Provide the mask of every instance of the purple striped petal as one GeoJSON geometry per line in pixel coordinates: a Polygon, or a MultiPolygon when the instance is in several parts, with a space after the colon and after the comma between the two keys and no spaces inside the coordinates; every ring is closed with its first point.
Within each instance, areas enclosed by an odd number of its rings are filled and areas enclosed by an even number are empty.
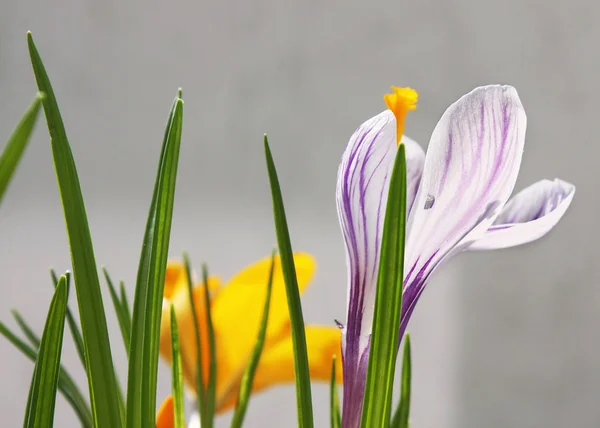
{"type": "Polygon", "coordinates": [[[564,215],[572,200],[575,192],[575,186],[559,179],[552,180],[542,180],[526,188],[510,199],[494,223],[488,230],[483,237],[470,246],[468,250],[486,250],[512,247],[530,242],[540,238],[550,231],[564,215]]]}
{"type": "Polygon", "coordinates": [[[336,194],[338,214],[347,250],[347,270],[349,281],[347,300],[348,318],[347,330],[350,335],[368,335],[371,330],[371,322],[380,246],[390,175],[397,150],[395,130],[395,119],[391,111],[385,111],[361,125],[351,138],[343,156],[338,172],[337,190],[336,194]]]}
{"type": "MultiPolygon", "coordinates": [[[[346,248],[348,276],[347,321],[342,337],[344,374],[344,427],[354,426],[355,421],[360,421],[362,400],[374,306],[381,240],[389,187],[389,180],[397,151],[396,136],[396,119],[391,111],[386,110],[360,126],[351,138],[342,158],[338,172],[337,193],[336,191],[338,213],[346,248]]],[[[412,205],[419,183],[424,162],[423,150],[413,140],[403,137],[407,152],[408,204],[412,205]]]]}
{"type": "Polygon", "coordinates": [[[464,96],[446,110],[433,132],[426,158],[420,187],[409,217],[405,264],[405,285],[402,324],[403,331],[428,279],[435,268],[448,257],[465,248],[484,234],[495,219],[511,194],[519,171],[525,138],[526,116],[516,91],[513,87],[495,85],[478,88],[464,96]]]}
{"type": "Polygon", "coordinates": [[[367,352],[372,321],[379,253],[390,176],[397,150],[396,139],[396,125],[394,116],[389,109],[362,124],[353,135],[343,155],[339,169],[336,194],[338,214],[346,247],[348,282],[347,309],[347,323],[344,329],[342,338],[344,377],[344,427],[353,426],[354,419],[360,421],[360,412],[364,387],[364,374],[366,370],[362,357],[367,352]]]}
{"type": "Polygon", "coordinates": [[[409,214],[414,202],[420,183],[425,160],[425,154],[420,145],[413,140],[403,135],[402,141],[405,145],[406,154],[407,172],[407,214],[409,214]]]}

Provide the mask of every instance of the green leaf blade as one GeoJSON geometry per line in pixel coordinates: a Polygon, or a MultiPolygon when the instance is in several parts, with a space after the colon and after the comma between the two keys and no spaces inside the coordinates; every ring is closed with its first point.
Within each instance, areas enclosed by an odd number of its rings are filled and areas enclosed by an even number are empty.
{"type": "Polygon", "coordinates": [[[106,281],[108,285],[112,301],[119,325],[122,337],[127,355],[129,356],[130,346],[130,319],[127,317],[129,316],[127,310],[123,306],[122,302],[106,269],[107,268],[103,268],[103,273],[106,281]]]}
{"type": "Polygon", "coordinates": [[[340,409],[339,398],[337,390],[336,375],[336,356],[333,354],[330,387],[330,418],[331,428],[341,428],[341,414],[340,409]]]}
{"type": "Polygon", "coordinates": [[[16,309],[12,310],[13,316],[18,325],[22,332],[30,343],[33,348],[37,350],[39,348],[41,340],[25,320],[16,309]]]}
{"type": "Polygon", "coordinates": [[[62,275],[50,305],[38,352],[29,394],[24,425],[27,428],[45,428],[53,425],[56,394],[60,371],[60,365],[67,301],[67,291],[66,278],[62,275]]]}
{"type": "Polygon", "coordinates": [[[200,332],[197,311],[195,304],[195,300],[193,296],[193,280],[192,276],[191,265],[188,254],[184,253],[183,257],[186,274],[188,294],[188,297],[192,311],[196,346],[196,353],[197,357],[196,362],[196,374],[197,407],[201,422],[201,426],[205,427],[209,426],[209,417],[206,404],[206,390],[204,383],[202,365],[202,352],[200,332]]]}
{"type": "Polygon", "coordinates": [[[125,315],[126,322],[126,328],[128,332],[129,338],[131,334],[131,311],[124,282],[120,280],[120,296],[121,306],[125,315]]]}
{"type": "MultiPolygon", "coordinates": [[[[74,341],[79,358],[81,363],[84,368],[86,367],[84,346],[82,334],[77,322],[71,311],[67,305],[67,321],[71,335],[74,341]]],[[[55,289],[58,284],[58,278],[53,270],[51,270],[51,274],[55,289]]],[[[70,290],[70,282],[71,274],[67,271],[65,274],[67,281],[67,289],[70,290]]]]}
{"type": "Polygon", "coordinates": [[[44,96],[42,93],[38,93],[32,103],[25,112],[9,138],[0,158],[0,204],[13,175],[16,170],[25,150],[37,119],[44,96]]]}
{"type": "Polygon", "coordinates": [[[174,428],[185,428],[185,420],[183,380],[182,360],[178,325],[174,306],[172,303],[170,312],[171,318],[171,340],[172,362],[172,389],[174,409],[174,428]]]}
{"type": "MultiPolygon", "coordinates": [[[[65,369],[61,366],[59,378],[58,388],[75,412],[81,423],[84,428],[91,428],[93,425],[91,411],[87,403],[82,394],[77,387],[74,381],[65,369]]],[[[10,343],[32,361],[35,362],[37,358],[37,351],[32,348],[16,336],[7,326],[0,322],[0,334],[6,338],[10,343]]]]}
{"type": "Polygon", "coordinates": [[[273,159],[266,134],[264,144],[267,167],[271,189],[275,225],[278,245],[286,290],[294,352],[294,362],[298,419],[299,428],[310,428],[314,427],[312,404],[312,398],[305,331],[301,304],[292,248],[281,191],[273,159]]]}
{"type": "Polygon", "coordinates": [[[155,422],[157,377],[160,334],[160,326],[164,285],[174,201],[175,188],[183,121],[183,100],[177,97],[171,110],[165,134],[154,191],[145,232],[138,271],[132,320],[129,369],[128,374],[127,407],[127,428],[143,428],[152,426],[155,422]]]}
{"type": "MultiPolygon", "coordinates": [[[[61,366],[59,378],[58,388],[75,412],[81,423],[84,428],[91,428],[93,425],[91,411],[86,401],[72,378],[65,369],[61,366]]],[[[0,322],[0,334],[6,338],[10,343],[32,361],[35,362],[37,358],[37,351],[32,348],[16,336],[7,326],[0,322]]]]}
{"type": "Polygon", "coordinates": [[[204,287],[204,291],[206,314],[206,318],[208,334],[209,348],[209,377],[206,392],[206,403],[205,401],[208,424],[207,423],[207,428],[212,428],[214,424],[214,419],[216,408],[216,375],[217,371],[216,348],[214,328],[212,319],[210,299],[208,277],[208,270],[206,265],[204,264],[202,268],[202,274],[204,287]]]}
{"type": "Polygon", "coordinates": [[[122,415],[118,399],[118,390],[112,357],[96,262],[83,198],[75,164],[64,126],[52,87],[43,63],[30,33],[27,38],[31,62],[39,90],[46,95],[43,104],[51,140],[51,144],[57,178],[62,201],[68,234],[86,358],[86,366],[93,417],[95,426],[117,428],[122,427],[122,415]]]}
{"type": "Polygon", "coordinates": [[[275,261],[275,253],[273,253],[272,258],[267,285],[267,289],[261,322],[257,339],[248,363],[243,374],[239,390],[237,403],[231,425],[231,428],[241,428],[247,409],[250,395],[252,390],[253,382],[254,378],[266,339],[266,334],[268,323],[268,317],[270,305],[275,261]]]}
{"type": "Polygon", "coordinates": [[[405,336],[405,344],[403,357],[400,401],[398,406],[392,419],[391,428],[409,428],[409,418],[411,394],[411,376],[412,378],[411,347],[410,337],[407,333],[405,336]]]}
{"type": "Polygon", "coordinates": [[[406,209],[406,156],[404,144],[400,144],[396,157],[390,183],[382,237],[381,250],[370,350],[363,405],[361,427],[388,427],[390,422],[394,374],[399,342],[399,331],[402,302],[406,209]]]}

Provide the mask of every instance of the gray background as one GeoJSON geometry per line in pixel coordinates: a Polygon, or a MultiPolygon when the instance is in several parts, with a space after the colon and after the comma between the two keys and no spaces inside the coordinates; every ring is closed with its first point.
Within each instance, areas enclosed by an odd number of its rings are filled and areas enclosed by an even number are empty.
{"type": "MultiPolygon", "coordinates": [[[[507,82],[518,88],[529,117],[528,137],[518,189],[544,177],[561,177],[579,186],[574,203],[559,227],[541,243],[499,252],[461,255],[437,273],[411,321],[414,349],[413,427],[599,427],[600,368],[598,334],[600,299],[595,220],[600,204],[596,188],[598,145],[596,126],[598,122],[600,3],[592,1],[518,1],[489,2],[457,1],[226,1],[222,2],[67,0],[21,2],[4,0],[0,17],[0,137],[5,139],[36,91],[25,44],[25,30],[32,30],[54,84],[78,165],[99,263],[107,265],[114,276],[125,279],[131,293],[166,115],[177,88],[184,87],[185,126],[171,247],[173,258],[188,249],[197,267],[203,261],[225,278],[252,261],[268,254],[275,243],[261,142],[263,132],[269,133],[281,178],[295,247],[317,255],[319,271],[303,302],[309,322],[329,323],[345,317],[345,265],[334,200],[336,168],[349,136],[360,123],[384,109],[381,97],[391,84],[412,86],[420,91],[419,108],[409,116],[406,132],[425,146],[435,123],[449,104],[476,85],[507,82]]],[[[69,269],[68,247],[45,126],[41,122],[0,212],[1,319],[10,321],[10,308],[17,307],[40,330],[51,295],[48,268],[69,269]]],[[[33,366],[11,346],[0,339],[0,411],[3,427],[20,426],[33,366]]],[[[294,426],[295,417],[294,391],[290,385],[257,396],[250,405],[247,427],[294,426]]],[[[314,386],[317,427],[328,426],[327,387],[314,386]]],[[[114,316],[109,319],[118,371],[125,378],[125,357],[114,316]]],[[[72,344],[67,340],[63,359],[82,383],[84,379],[72,344]]],[[[72,413],[61,397],[55,423],[59,427],[77,426],[72,413]]],[[[160,397],[170,391],[167,366],[161,364],[160,397]]]]}

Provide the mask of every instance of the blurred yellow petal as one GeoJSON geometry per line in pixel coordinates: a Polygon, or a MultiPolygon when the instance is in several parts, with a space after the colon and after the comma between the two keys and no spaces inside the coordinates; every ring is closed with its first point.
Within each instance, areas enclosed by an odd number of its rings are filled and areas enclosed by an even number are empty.
{"type": "MultiPolygon", "coordinates": [[[[160,337],[160,355],[171,363],[171,340],[170,305],[174,304],[179,330],[182,359],[182,368],[184,379],[189,387],[195,392],[196,387],[197,359],[195,326],[188,293],[187,276],[184,265],[177,262],[169,262],[167,271],[162,310],[160,337]]],[[[194,287],[193,292],[200,332],[201,346],[207,346],[208,340],[204,291],[204,286],[200,284],[194,287]]],[[[218,290],[220,286],[220,278],[211,275],[208,279],[209,290],[218,290]]],[[[203,373],[208,373],[208,357],[203,359],[203,373]]]]}
{"type": "MultiPolygon", "coordinates": [[[[342,382],[341,347],[341,331],[338,327],[316,326],[309,325],[305,327],[309,365],[311,380],[329,381],[331,376],[331,369],[333,354],[337,359],[336,375],[338,384],[342,382]]],[[[254,382],[253,390],[259,390],[274,384],[294,381],[294,359],[292,338],[290,334],[275,344],[265,349],[261,357],[254,382]]]]}
{"type": "MultiPolygon", "coordinates": [[[[271,257],[266,257],[235,275],[226,286],[222,288],[212,303],[212,315],[216,338],[223,348],[223,359],[219,358],[218,363],[229,375],[224,374],[218,378],[217,389],[217,397],[223,398],[232,383],[237,381],[242,374],[257,337],[263,310],[271,262],[271,257]]],[[[278,255],[275,259],[275,266],[267,335],[267,343],[277,338],[289,327],[289,315],[284,281],[278,255]]],[[[305,253],[295,253],[294,257],[300,293],[305,290],[314,274],[316,264],[312,256],[305,253]]]]}
{"type": "MultiPolygon", "coordinates": [[[[217,277],[209,277],[210,302],[216,341],[217,375],[217,411],[222,412],[232,407],[235,403],[241,379],[257,336],[263,309],[271,261],[271,257],[267,257],[241,271],[230,280],[226,287],[221,287],[217,277]]],[[[285,287],[279,257],[276,257],[273,286],[265,346],[255,379],[254,390],[257,391],[278,383],[294,381],[293,355],[285,287]]],[[[160,353],[167,361],[171,362],[170,304],[174,305],[180,332],[184,380],[193,392],[196,388],[196,343],[194,321],[189,300],[185,268],[182,263],[170,262],[167,271],[163,304],[160,353]]],[[[319,327],[307,327],[307,339],[311,377],[328,382],[331,368],[331,359],[334,354],[339,355],[341,334],[337,328],[319,327]]],[[[193,298],[196,306],[202,346],[202,368],[206,384],[208,375],[208,338],[204,289],[201,284],[193,288],[193,298]]],[[[315,261],[309,254],[295,252],[294,256],[300,293],[306,289],[315,272],[315,261]]],[[[341,381],[341,364],[338,373],[341,381]]]]}
{"type": "Polygon", "coordinates": [[[174,428],[174,409],[173,398],[170,394],[161,405],[158,411],[156,419],[156,428],[174,428]]]}
{"type": "MultiPolygon", "coordinates": [[[[326,382],[330,381],[333,354],[336,356],[336,383],[342,383],[341,344],[341,331],[338,327],[315,326],[308,325],[305,330],[306,335],[310,375],[311,379],[326,382]]],[[[274,385],[285,383],[291,383],[295,381],[293,345],[291,335],[289,334],[270,346],[265,346],[258,365],[253,384],[253,393],[260,391],[274,385]]],[[[236,404],[239,382],[230,388],[230,392],[226,399],[219,403],[218,412],[228,411],[236,404]]]]}
{"type": "MultiPolygon", "coordinates": [[[[163,295],[164,299],[171,300],[173,296],[182,290],[187,290],[187,275],[184,263],[177,261],[169,261],[167,265],[163,295]]],[[[209,276],[208,284],[209,284],[210,297],[213,298],[222,286],[220,278],[216,276],[209,276]]],[[[200,285],[194,272],[191,272],[193,284],[197,284],[200,285]]]]}
{"type": "Polygon", "coordinates": [[[187,289],[187,276],[185,270],[184,264],[180,262],[174,261],[169,261],[167,265],[166,273],[165,278],[165,282],[163,294],[164,298],[170,300],[172,296],[182,289],[187,289]]]}

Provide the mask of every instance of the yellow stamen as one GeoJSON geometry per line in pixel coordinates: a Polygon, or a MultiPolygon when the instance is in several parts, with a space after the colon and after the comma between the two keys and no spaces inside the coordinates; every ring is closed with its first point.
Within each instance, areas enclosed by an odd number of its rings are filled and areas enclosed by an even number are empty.
{"type": "Polygon", "coordinates": [[[418,94],[413,88],[403,88],[392,86],[393,93],[384,95],[384,100],[389,110],[391,110],[395,116],[397,124],[397,143],[399,144],[404,132],[404,123],[406,115],[409,110],[415,110],[418,98],[418,94]]]}

